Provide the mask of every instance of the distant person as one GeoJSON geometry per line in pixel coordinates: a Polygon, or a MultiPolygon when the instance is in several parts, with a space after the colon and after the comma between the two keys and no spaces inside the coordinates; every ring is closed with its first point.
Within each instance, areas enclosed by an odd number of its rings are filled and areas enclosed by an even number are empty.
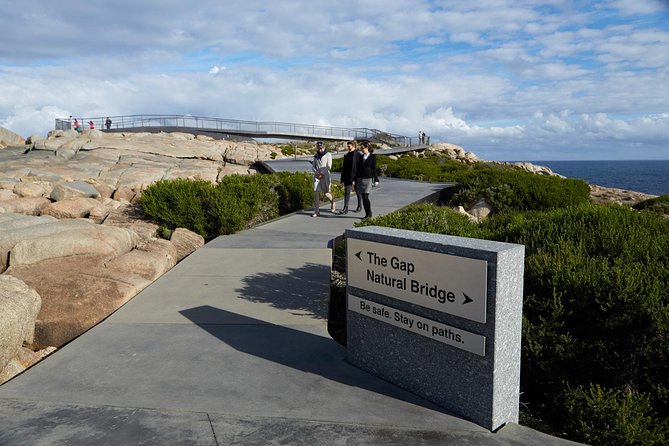
{"type": "Polygon", "coordinates": [[[91,130],[95,128],[94,123],[91,119],[88,124],[89,124],[89,129],[91,130]]]}
{"type": "Polygon", "coordinates": [[[320,192],[324,193],[325,197],[331,202],[331,212],[335,212],[336,208],[334,199],[330,192],[331,182],[330,172],[332,167],[332,156],[327,151],[326,147],[322,141],[316,141],[316,151],[312,163],[312,170],[314,178],[314,212],[311,217],[316,217],[320,216],[320,192]]]}
{"type": "MultiPolygon", "coordinates": [[[[359,155],[360,155],[356,148],[356,141],[347,141],[347,152],[344,156],[340,181],[345,186],[344,204],[343,208],[340,212],[340,214],[347,214],[350,195],[351,191],[354,187],[354,183],[356,175],[356,169],[359,155]]],[[[359,193],[356,189],[357,207],[353,212],[360,212],[362,201],[359,193]]]]}
{"type": "Polygon", "coordinates": [[[105,121],[105,126],[108,131],[110,129],[112,124],[112,121],[108,116],[105,121]]]}
{"type": "Polygon", "coordinates": [[[74,119],[73,128],[76,132],[81,133],[82,131],[81,125],[76,118],[74,119]]]}
{"type": "Polygon", "coordinates": [[[373,150],[370,146],[368,141],[363,141],[361,144],[362,153],[358,158],[355,183],[356,191],[360,193],[365,211],[365,218],[373,218],[369,196],[372,186],[377,186],[379,182],[376,165],[376,155],[373,154],[373,150]]]}

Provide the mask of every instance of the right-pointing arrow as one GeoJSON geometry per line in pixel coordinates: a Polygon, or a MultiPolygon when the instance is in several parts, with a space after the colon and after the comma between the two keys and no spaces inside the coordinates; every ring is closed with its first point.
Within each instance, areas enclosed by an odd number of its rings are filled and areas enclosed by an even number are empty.
{"type": "Polygon", "coordinates": [[[359,251],[359,252],[354,255],[358,258],[358,259],[362,261],[361,254],[362,251],[359,251]]]}
{"type": "Polygon", "coordinates": [[[473,298],[472,300],[467,294],[463,293],[464,298],[463,305],[468,303],[473,302],[473,298]]]}

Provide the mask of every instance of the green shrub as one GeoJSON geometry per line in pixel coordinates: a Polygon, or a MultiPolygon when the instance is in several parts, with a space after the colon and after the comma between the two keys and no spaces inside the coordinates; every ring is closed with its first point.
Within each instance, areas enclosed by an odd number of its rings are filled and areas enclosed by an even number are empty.
{"type": "Polygon", "coordinates": [[[573,179],[565,179],[555,176],[538,175],[518,169],[499,166],[487,166],[482,164],[470,170],[454,172],[451,179],[456,182],[462,187],[462,191],[451,200],[451,205],[462,205],[468,208],[474,205],[479,199],[484,198],[493,208],[497,212],[504,212],[512,210],[544,210],[572,206],[589,201],[590,189],[587,183],[581,180],[573,179]]]}
{"type": "Polygon", "coordinates": [[[452,206],[461,205],[469,209],[482,198],[498,213],[514,210],[543,210],[571,206],[589,201],[590,190],[588,184],[581,180],[539,175],[528,172],[514,166],[506,166],[482,162],[469,165],[453,160],[442,154],[432,153],[422,158],[416,158],[404,156],[394,161],[386,156],[378,156],[377,164],[385,176],[415,180],[449,182],[457,182],[461,190],[453,196],[448,204],[452,206]]]}
{"type": "Polygon", "coordinates": [[[392,160],[387,156],[379,155],[377,159],[377,165],[383,171],[385,176],[396,178],[429,181],[452,181],[452,175],[456,172],[465,171],[471,168],[467,165],[451,159],[440,154],[434,154],[424,158],[416,158],[407,156],[403,156],[396,160],[392,160]]]}
{"type": "Polygon", "coordinates": [[[563,382],[575,386],[598,383],[607,388],[630,388],[651,396],[663,418],[669,414],[661,392],[669,386],[669,292],[666,286],[669,280],[669,223],[653,214],[637,213],[620,206],[583,205],[579,207],[542,213],[529,213],[513,222],[497,220],[489,225],[495,238],[526,245],[526,257],[524,316],[524,392],[530,398],[540,402],[549,418],[558,417],[560,413],[551,413],[551,401],[563,382]]]}
{"type": "Polygon", "coordinates": [[[565,393],[566,397],[566,429],[574,434],[572,439],[589,444],[606,446],[613,445],[641,445],[648,446],[664,444],[669,438],[665,437],[666,427],[658,426],[649,398],[645,395],[636,392],[612,389],[605,389],[597,384],[586,387],[580,386],[574,389],[568,388],[565,393]]]}
{"type": "Polygon", "coordinates": [[[341,157],[339,158],[337,158],[333,159],[333,161],[331,171],[336,172],[341,172],[341,171],[343,164],[343,158],[341,157]]]}
{"type": "Polygon", "coordinates": [[[158,229],[157,233],[158,237],[166,240],[170,240],[173,231],[168,228],[164,226],[160,226],[158,229]]]}
{"type": "Polygon", "coordinates": [[[218,221],[219,232],[213,236],[233,233],[271,219],[278,216],[278,197],[274,190],[277,183],[276,175],[229,175],[222,178],[221,182],[216,187],[217,193],[211,204],[211,214],[218,221]]]}
{"type": "Polygon", "coordinates": [[[642,201],[634,205],[633,208],[637,210],[646,210],[654,212],[661,214],[669,214],[669,194],[668,194],[642,201]]]}
{"type": "Polygon", "coordinates": [[[283,173],[276,174],[279,182],[275,189],[279,198],[279,214],[282,215],[302,209],[309,206],[313,201],[313,178],[311,174],[307,173],[283,173]]]}
{"type": "Polygon", "coordinates": [[[224,177],[218,186],[206,181],[181,179],[160,181],[149,186],[143,194],[140,200],[144,213],[167,230],[172,230],[178,227],[188,228],[201,235],[208,241],[220,235],[233,233],[276,217],[302,208],[313,200],[312,182],[311,175],[302,173],[291,173],[270,175],[231,175],[224,177]]]}
{"type": "Polygon", "coordinates": [[[176,180],[161,180],[149,186],[143,193],[139,202],[147,216],[167,228],[172,230],[178,227],[188,228],[204,237],[210,231],[211,225],[205,211],[205,204],[209,199],[213,186],[209,181],[198,180],[174,179],[176,180]]]}
{"type": "Polygon", "coordinates": [[[364,220],[355,224],[358,227],[374,225],[406,229],[423,232],[454,235],[468,237],[480,237],[484,231],[476,224],[469,220],[469,218],[450,209],[450,208],[434,206],[430,204],[420,204],[416,205],[412,205],[400,212],[395,212],[382,216],[364,220]]]}
{"type": "Polygon", "coordinates": [[[280,152],[281,150],[282,155],[287,156],[292,156],[296,154],[295,149],[293,146],[289,145],[285,145],[280,147],[280,152]]]}

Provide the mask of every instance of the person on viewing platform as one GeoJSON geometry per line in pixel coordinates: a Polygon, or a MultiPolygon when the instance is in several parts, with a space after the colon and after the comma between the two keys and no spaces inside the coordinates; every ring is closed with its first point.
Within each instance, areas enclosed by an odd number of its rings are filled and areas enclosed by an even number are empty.
{"type": "Polygon", "coordinates": [[[322,192],[331,203],[330,211],[334,213],[336,208],[334,199],[330,192],[331,182],[330,172],[332,167],[332,156],[327,151],[326,147],[322,141],[316,141],[316,151],[312,163],[312,170],[314,178],[314,212],[311,217],[316,217],[320,216],[320,193],[322,192]]]}
{"type": "Polygon", "coordinates": [[[378,186],[379,182],[376,164],[376,155],[373,154],[373,150],[368,141],[362,141],[360,145],[362,150],[362,154],[358,158],[356,169],[355,187],[357,192],[360,193],[365,211],[365,218],[373,218],[369,196],[372,187],[378,186]]]}
{"type": "MultiPolygon", "coordinates": [[[[346,145],[347,147],[347,152],[344,156],[340,180],[345,187],[344,206],[340,213],[341,214],[347,214],[350,195],[352,189],[354,189],[354,183],[358,158],[360,154],[356,149],[356,141],[348,141],[346,145]]],[[[355,189],[357,200],[357,208],[352,212],[359,212],[361,209],[361,198],[359,193],[355,189]]]]}
{"type": "Polygon", "coordinates": [[[73,128],[76,132],[81,133],[82,131],[81,125],[80,124],[76,118],[74,119],[73,128]]]}
{"type": "Polygon", "coordinates": [[[108,116],[105,121],[105,126],[108,131],[110,129],[112,124],[112,121],[108,116]]]}
{"type": "Polygon", "coordinates": [[[88,124],[89,124],[89,129],[91,129],[91,130],[95,128],[94,123],[91,119],[88,124]]]}

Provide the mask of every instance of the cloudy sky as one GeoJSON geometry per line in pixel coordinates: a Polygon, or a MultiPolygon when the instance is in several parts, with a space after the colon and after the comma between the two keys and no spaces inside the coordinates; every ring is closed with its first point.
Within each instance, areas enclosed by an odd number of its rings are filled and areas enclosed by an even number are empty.
{"type": "Polygon", "coordinates": [[[97,117],[131,114],[190,114],[196,116],[372,128],[412,136],[422,129],[435,141],[456,143],[486,159],[509,160],[604,159],[669,159],[669,0],[543,1],[509,0],[454,1],[446,0],[261,0],[202,0],[191,2],[168,0],[89,0],[85,2],[30,0],[22,3],[0,0],[0,125],[25,136],[53,129],[55,117],[97,117]]]}

